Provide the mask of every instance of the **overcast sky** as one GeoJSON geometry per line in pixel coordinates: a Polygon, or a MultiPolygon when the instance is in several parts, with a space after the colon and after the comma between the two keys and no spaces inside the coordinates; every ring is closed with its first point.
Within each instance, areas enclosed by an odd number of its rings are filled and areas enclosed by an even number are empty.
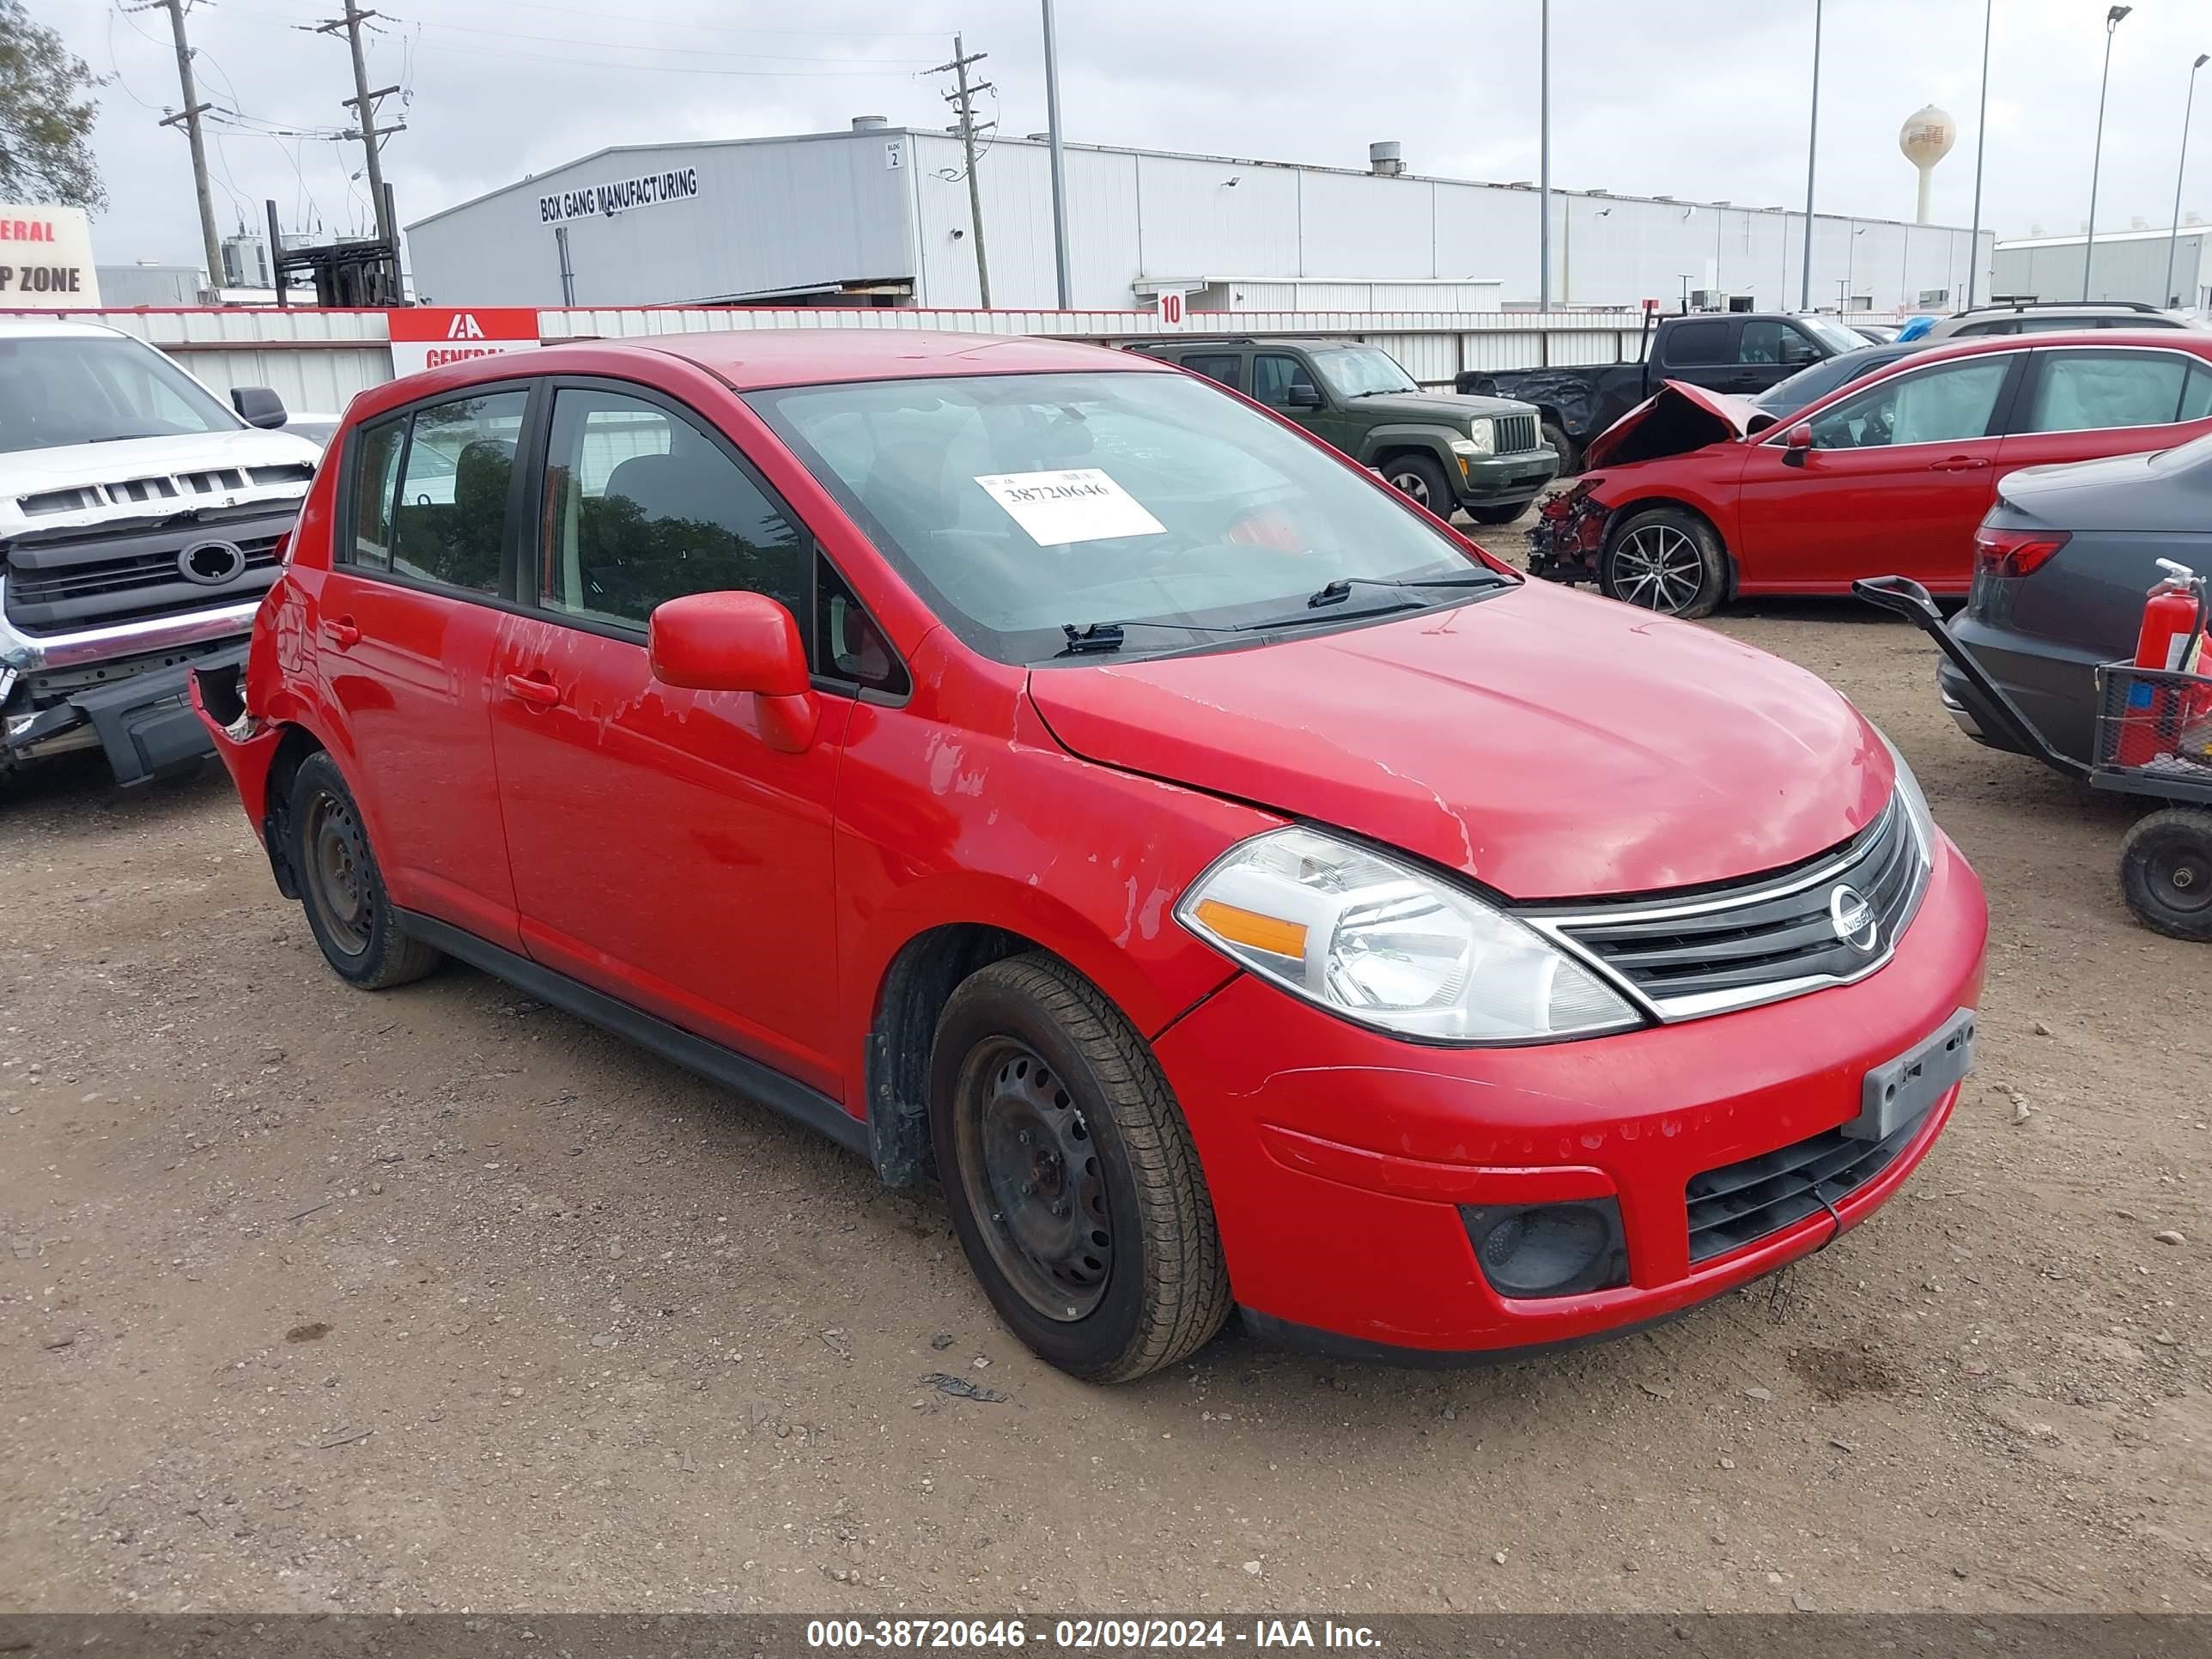
{"type": "MultiPolygon", "coordinates": [[[[405,88],[386,108],[408,123],[384,152],[403,222],[607,145],[820,131],[868,112],[906,125],[941,125],[943,79],[917,73],[946,58],[957,27],[998,86],[1005,130],[1023,134],[1045,126],[1036,0],[378,0],[370,84],[405,88]]],[[[1059,0],[1063,110],[1068,139],[1358,167],[1371,139],[1401,140],[1409,172],[1506,181],[1538,176],[1538,0],[1465,0],[1455,7],[1386,8],[1308,0],[1059,0]]],[[[1814,0],[1553,0],[1553,185],[1796,207],[1803,204],[1814,0]]],[[[220,228],[261,222],[263,198],[275,197],[286,228],[350,228],[368,220],[359,146],[313,137],[344,121],[351,75],[343,40],[311,32],[340,0],[193,0],[188,14],[203,96],[228,111],[210,153],[220,228]]],[[[1972,207],[1983,0],[1826,0],[1817,205],[1822,211],[1909,219],[1915,178],[1896,146],[1903,118],[1932,100],[1957,118],[1960,140],[1936,174],[1934,217],[1963,227],[1972,207]]],[[[2005,236],[2076,232],[2087,212],[2106,0],[1996,0],[1983,224],[2005,236]]],[[[94,225],[98,258],[201,263],[184,137],[155,124],[180,99],[166,15],[136,0],[29,0],[97,72],[111,75],[94,141],[113,205],[94,225]]],[[[2114,45],[2098,218],[2100,231],[2169,222],[2189,64],[2212,45],[2212,0],[2139,0],[2114,45]]],[[[2207,75],[2184,210],[2212,214],[2212,75],[2207,75]]]]}

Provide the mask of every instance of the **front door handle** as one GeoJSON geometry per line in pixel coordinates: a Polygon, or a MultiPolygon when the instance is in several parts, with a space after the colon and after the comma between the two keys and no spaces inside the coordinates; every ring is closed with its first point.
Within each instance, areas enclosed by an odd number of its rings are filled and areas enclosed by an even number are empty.
{"type": "Polygon", "coordinates": [[[339,649],[348,648],[357,642],[362,636],[361,630],[349,617],[323,621],[320,632],[329,642],[339,649]]]}
{"type": "Polygon", "coordinates": [[[1987,469],[1991,464],[1986,458],[1953,457],[1929,464],[1929,471],[1959,471],[1987,469]]]}
{"type": "Polygon", "coordinates": [[[559,688],[549,680],[515,674],[505,676],[505,686],[510,696],[534,707],[549,708],[557,706],[562,698],[559,688]]]}

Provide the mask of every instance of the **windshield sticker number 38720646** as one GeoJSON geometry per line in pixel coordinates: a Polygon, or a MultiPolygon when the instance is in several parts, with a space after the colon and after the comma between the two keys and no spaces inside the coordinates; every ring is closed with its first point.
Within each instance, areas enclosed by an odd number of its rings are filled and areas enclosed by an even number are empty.
{"type": "Polygon", "coordinates": [[[974,479],[1039,546],[1052,546],[1111,538],[1165,533],[1164,526],[1102,469],[1085,469],[978,476],[974,479]]]}

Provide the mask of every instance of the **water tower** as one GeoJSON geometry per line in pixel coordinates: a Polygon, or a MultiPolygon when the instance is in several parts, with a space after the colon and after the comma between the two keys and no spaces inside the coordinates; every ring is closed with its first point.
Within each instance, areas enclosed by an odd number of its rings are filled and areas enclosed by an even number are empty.
{"type": "Polygon", "coordinates": [[[1957,139],[1957,124],[1948,113],[1930,104],[1911,115],[1903,125],[1899,136],[1900,150],[1919,172],[1916,223],[1929,223],[1930,180],[1933,169],[1950,151],[1957,139]]]}

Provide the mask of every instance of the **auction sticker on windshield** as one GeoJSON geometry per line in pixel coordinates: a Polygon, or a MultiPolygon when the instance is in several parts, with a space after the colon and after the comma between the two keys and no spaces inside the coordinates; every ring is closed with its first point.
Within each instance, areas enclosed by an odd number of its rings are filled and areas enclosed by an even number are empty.
{"type": "Polygon", "coordinates": [[[1101,539],[1164,533],[1165,527],[1102,469],[1078,470],[977,476],[975,479],[1039,545],[1059,545],[1101,539]]]}

